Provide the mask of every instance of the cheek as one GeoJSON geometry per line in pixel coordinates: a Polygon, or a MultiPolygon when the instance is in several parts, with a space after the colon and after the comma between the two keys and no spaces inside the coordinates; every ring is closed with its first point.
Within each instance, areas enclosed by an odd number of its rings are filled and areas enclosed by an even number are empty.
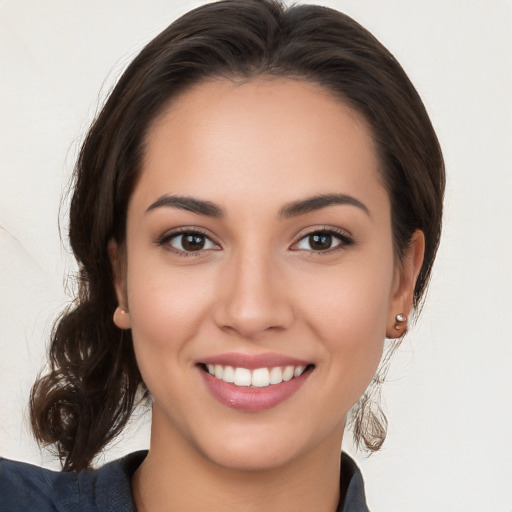
{"type": "Polygon", "coordinates": [[[195,269],[191,271],[171,269],[157,263],[146,260],[145,265],[139,265],[134,261],[128,273],[128,301],[130,312],[132,332],[136,351],[141,355],[145,352],[164,357],[170,350],[175,357],[177,351],[182,355],[182,347],[186,347],[186,342],[195,336],[208,312],[211,293],[208,287],[208,280],[195,269]]]}
{"type": "Polygon", "coordinates": [[[307,280],[307,273],[302,274],[306,278],[303,282],[304,290],[308,290],[307,299],[302,304],[303,315],[317,342],[317,350],[324,355],[320,359],[327,368],[332,389],[337,393],[343,390],[348,393],[343,398],[348,400],[348,408],[356,401],[369,384],[378,366],[382,353],[385,337],[392,282],[392,259],[375,266],[367,265],[347,265],[338,271],[307,280]]]}
{"type": "Polygon", "coordinates": [[[368,266],[347,265],[336,272],[327,272],[323,275],[309,275],[305,271],[301,277],[301,287],[304,289],[296,294],[304,297],[302,308],[312,324],[317,329],[322,338],[326,339],[339,338],[339,342],[351,344],[356,342],[365,345],[366,341],[370,342],[376,337],[384,340],[386,329],[386,323],[390,299],[392,279],[392,265],[387,265],[388,270],[381,272],[368,266]]]}

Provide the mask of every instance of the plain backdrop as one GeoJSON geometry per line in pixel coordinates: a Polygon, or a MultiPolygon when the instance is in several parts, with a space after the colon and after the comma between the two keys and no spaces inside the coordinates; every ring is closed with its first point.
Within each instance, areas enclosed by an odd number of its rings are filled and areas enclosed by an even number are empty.
{"type": "MultiPolygon", "coordinates": [[[[390,423],[388,439],[382,451],[368,459],[355,451],[347,437],[346,449],[356,456],[365,477],[370,508],[377,511],[508,512],[512,510],[512,107],[512,2],[508,0],[329,0],[321,3],[346,12],[372,31],[397,57],[422,95],[445,153],[448,178],[444,234],[424,313],[396,356],[383,396],[390,423]]],[[[137,51],[177,16],[204,2],[167,0],[0,0],[0,453],[4,456],[58,468],[50,454],[37,448],[27,425],[27,398],[31,384],[42,366],[52,321],[70,298],[66,275],[76,269],[65,243],[66,220],[59,207],[81,139],[111,86],[137,51]],[[64,241],[59,239],[59,219],[64,241]]],[[[98,463],[148,445],[149,415],[140,413],[121,440],[98,459],[98,463]]]]}

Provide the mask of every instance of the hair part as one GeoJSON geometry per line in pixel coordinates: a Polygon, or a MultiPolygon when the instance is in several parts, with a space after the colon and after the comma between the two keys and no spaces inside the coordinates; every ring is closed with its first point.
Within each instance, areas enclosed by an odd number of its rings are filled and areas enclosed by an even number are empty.
{"type": "MultiPolygon", "coordinates": [[[[55,446],[66,471],[87,468],[96,454],[118,435],[129,419],[140,389],[145,389],[134,355],[131,333],[121,331],[113,324],[112,316],[117,306],[113,273],[108,251],[109,240],[122,244],[125,237],[127,205],[141,170],[146,134],[156,117],[183,91],[208,79],[250,80],[262,76],[294,78],[318,84],[363,115],[373,135],[380,161],[380,171],[391,201],[393,242],[396,257],[400,260],[416,229],[422,230],[426,240],[425,258],[414,290],[414,306],[419,306],[429,280],[440,237],[443,193],[445,181],[441,150],[423,103],[398,62],[369,32],[348,16],[329,8],[309,5],[287,7],[275,0],[223,0],[196,8],[178,19],[147,45],[126,69],[91,128],[82,146],[74,172],[69,231],[70,243],[80,269],[78,298],[62,315],[55,325],[51,340],[49,372],[37,380],[32,390],[30,406],[33,431],[40,442],[55,446]]],[[[379,449],[385,435],[385,417],[367,406],[364,395],[358,408],[371,411],[370,420],[362,419],[354,429],[370,450],[379,449]],[[377,435],[364,426],[369,421],[377,435]]]]}

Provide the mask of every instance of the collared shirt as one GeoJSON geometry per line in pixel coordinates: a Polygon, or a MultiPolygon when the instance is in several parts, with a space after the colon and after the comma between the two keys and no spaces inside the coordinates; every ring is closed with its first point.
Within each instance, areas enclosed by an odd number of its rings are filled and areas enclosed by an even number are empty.
{"type": "MultiPolygon", "coordinates": [[[[0,458],[0,512],[136,512],[131,489],[131,477],[147,455],[147,451],[139,451],[109,463],[96,470],[91,469],[78,472],[58,472],[23,463],[0,458]]],[[[347,454],[343,453],[341,459],[340,491],[341,499],[336,512],[368,512],[365,497],[363,480],[360,471],[354,462],[347,454]]]]}

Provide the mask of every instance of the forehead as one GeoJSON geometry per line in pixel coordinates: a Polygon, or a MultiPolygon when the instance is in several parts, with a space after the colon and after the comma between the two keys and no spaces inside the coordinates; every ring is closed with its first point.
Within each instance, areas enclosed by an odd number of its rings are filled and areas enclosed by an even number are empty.
{"type": "Polygon", "coordinates": [[[218,201],[232,201],[236,198],[263,202],[292,200],[305,194],[337,192],[348,193],[380,186],[376,152],[370,131],[361,115],[320,86],[312,83],[281,78],[275,79],[258,78],[245,83],[236,83],[227,79],[203,82],[187,90],[171,102],[170,106],[152,123],[145,142],[145,156],[140,180],[134,194],[147,203],[162,194],[181,194],[198,196],[207,199],[213,193],[218,201]]]}

